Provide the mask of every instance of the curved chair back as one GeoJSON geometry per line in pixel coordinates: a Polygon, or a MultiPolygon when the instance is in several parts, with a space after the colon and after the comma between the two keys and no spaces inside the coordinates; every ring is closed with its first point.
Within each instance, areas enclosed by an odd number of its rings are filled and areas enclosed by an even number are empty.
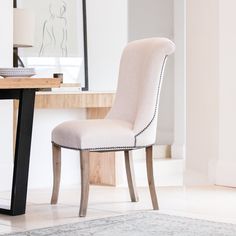
{"type": "Polygon", "coordinates": [[[135,146],[146,146],[155,143],[157,123],[158,109],[161,88],[164,70],[167,57],[174,52],[175,46],[173,42],[165,38],[151,38],[134,41],[128,44],[124,50],[121,58],[118,85],[115,102],[107,117],[109,119],[125,120],[133,124],[133,129],[135,136],[135,146]]]}

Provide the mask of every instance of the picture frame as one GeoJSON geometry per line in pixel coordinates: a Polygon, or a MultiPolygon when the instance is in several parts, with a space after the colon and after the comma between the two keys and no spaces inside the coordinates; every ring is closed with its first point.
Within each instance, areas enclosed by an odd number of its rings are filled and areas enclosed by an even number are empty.
{"type": "MultiPolygon", "coordinates": [[[[51,76],[55,73],[63,73],[67,83],[81,84],[81,90],[85,91],[89,90],[88,69],[88,56],[87,33],[87,23],[86,0],[40,0],[13,0],[13,8],[25,8],[33,11],[35,15],[35,43],[34,47],[28,48],[14,48],[14,57],[19,56],[27,67],[35,67],[37,73],[41,76],[51,76]]],[[[13,58],[14,64],[18,64],[16,58],[13,58]]]]}

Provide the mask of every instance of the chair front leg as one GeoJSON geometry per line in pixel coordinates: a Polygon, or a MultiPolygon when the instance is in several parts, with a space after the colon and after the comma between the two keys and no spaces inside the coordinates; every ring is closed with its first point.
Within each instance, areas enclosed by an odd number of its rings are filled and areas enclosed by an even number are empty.
{"type": "Polygon", "coordinates": [[[157,197],[155,186],[153,172],[153,147],[151,146],[147,147],[146,148],[146,157],[147,175],[148,181],[150,193],[153,207],[154,210],[158,210],[159,209],[157,197]]]}
{"type": "Polygon", "coordinates": [[[132,203],[133,202],[138,202],[139,200],[137,192],[136,184],[135,179],[135,177],[133,165],[132,151],[124,151],[125,157],[125,162],[127,178],[129,190],[130,195],[132,203]]]}
{"type": "Polygon", "coordinates": [[[53,168],[53,190],[51,198],[51,204],[57,204],[58,200],[59,189],[60,187],[61,169],[61,147],[58,146],[54,144],[52,144],[52,148],[53,168]]]}
{"type": "Polygon", "coordinates": [[[81,192],[80,209],[79,216],[81,217],[85,217],[86,215],[88,203],[89,191],[89,151],[81,151],[80,156],[80,160],[81,178],[81,192]]]}

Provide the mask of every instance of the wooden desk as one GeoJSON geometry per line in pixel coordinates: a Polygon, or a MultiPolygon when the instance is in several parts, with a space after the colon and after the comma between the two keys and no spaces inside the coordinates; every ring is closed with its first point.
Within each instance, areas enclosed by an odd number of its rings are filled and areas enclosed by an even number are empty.
{"type": "Polygon", "coordinates": [[[29,168],[30,153],[32,130],[34,109],[35,93],[37,89],[43,88],[60,87],[60,79],[42,78],[8,78],[6,79],[0,79],[0,99],[15,99],[19,100],[19,106],[15,149],[14,167],[13,174],[12,188],[10,209],[0,208],[0,213],[10,215],[20,215],[25,213],[25,210],[27,194],[28,172],[29,168]]]}

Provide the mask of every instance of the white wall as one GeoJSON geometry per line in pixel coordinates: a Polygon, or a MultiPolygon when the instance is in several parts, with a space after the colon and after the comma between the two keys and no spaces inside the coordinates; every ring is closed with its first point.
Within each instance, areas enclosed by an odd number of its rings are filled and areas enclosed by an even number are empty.
{"type": "Polygon", "coordinates": [[[173,143],[171,149],[172,158],[178,159],[181,158],[185,158],[186,133],[186,0],[174,0],[174,41],[176,45],[176,49],[174,55],[174,124],[173,139],[173,143]]]}
{"type": "Polygon", "coordinates": [[[214,172],[213,164],[218,157],[219,137],[218,129],[219,125],[219,49],[219,31],[218,27],[219,19],[219,11],[218,0],[187,0],[187,77],[186,81],[187,85],[187,131],[186,154],[186,169],[185,182],[188,184],[205,184],[213,181],[210,176],[210,171],[214,172]]]}
{"type": "Polygon", "coordinates": [[[188,63],[187,78],[187,164],[186,183],[204,184],[213,183],[220,185],[236,187],[236,174],[235,170],[236,164],[235,134],[236,130],[236,112],[234,108],[236,99],[235,62],[236,47],[235,43],[236,39],[236,30],[233,24],[236,19],[235,11],[236,3],[234,0],[201,0],[197,1],[193,0],[187,1],[188,22],[187,33],[188,50],[187,59],[188,63]]]}
{"type": "Polygon", "coordinates": [[[167,37],[173,40],[174,34],[174,23],[173,25],[174,17],[173,13],[174,11],[174,5],[173,0],[128,0],[128,40],[130,41],[142,38],[151,37],[167,37]]]}
{"type": "MultiPolygon", "coordinates": [[[[0,189],[9,189],[9,186],[11,186],[12,175],[13,157],[12,146],[13,148],[12,137],[13,130],[12,123],[13,125],[12,105],[12,101],[6,101],[1,100],[0,103],[0,148],[1,152],[0,157],[0,189]]],[[[12,67],[12,26],[13,22],[12,19],[12,1],[0,0],[0,30],[1,34],[0,41],[0,67],[12,67]]]]}
{"type": "Polygon", "coordinates": [[[2,34],[1,32],[0,43],[0,66],[3,67],[8,67],[12,65],[12,48],[13,42],[12,33],[13,28],[12,9],[13,5],[12,1],[10,1],[0,0],[0,27],[2,34]]]}
{"type": "Polygon", "coordinates": [[[235,9],[236,9],[236,0],[219,0],[219,156],[216,167],[216,183],[222,185],[231,186],[236,187],[236,173],[235,169],[236,165],[236,150],[235,146],[236,120],[236,112],[235,108],[236,94],[236,73],[235,69],[236,41],[236,30],[234,26],[234,22],[236,21],[235,9]]]}
{"type": "Polygon", "coordinates": [[[89,89],[93,91],[94,90],[108,91],[109,90],[116,90],[117,81],[118,77],[119,63],[121,55],[123,49],[127,43],[127,0],[101,0],[97,1],[91,0],[87,0],[87,18],[88,40],[88,50],[89,72],[89,89]]]}

